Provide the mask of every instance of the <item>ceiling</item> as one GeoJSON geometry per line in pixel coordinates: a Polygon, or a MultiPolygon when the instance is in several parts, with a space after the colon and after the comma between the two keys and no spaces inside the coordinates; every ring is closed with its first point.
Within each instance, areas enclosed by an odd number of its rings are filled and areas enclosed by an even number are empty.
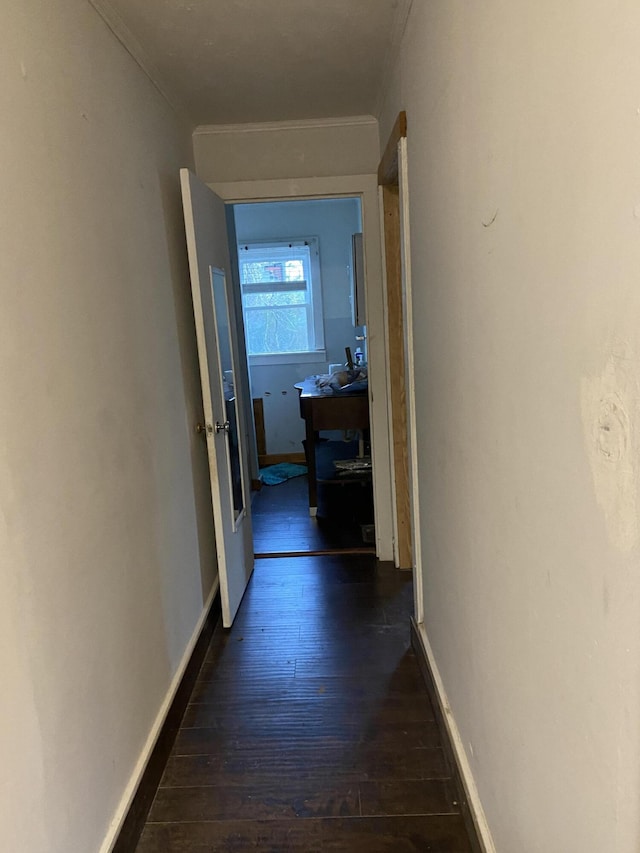
{"type": "Polygon", "coordinates": [[[412,0],[90,0],[112,29],[172,103],[186,113],[194,124],[229,124],[377,114],[385,80],[401,38],[412,0]]]}

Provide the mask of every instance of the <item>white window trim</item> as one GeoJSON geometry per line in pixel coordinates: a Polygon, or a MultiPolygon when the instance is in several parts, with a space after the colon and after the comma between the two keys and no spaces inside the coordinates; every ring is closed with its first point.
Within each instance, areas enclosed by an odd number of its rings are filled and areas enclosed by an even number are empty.
{"type": "Polygon", "coordinates": [[[254,365],[281,364],[298,362],[303,363],[326,361],[326,352],[324,344],[324,323],[322,293],[322,285],[319,255],[319,240],[317,236],[304,236],[293,238],[282,238],[267,240],[247,240],[237,239],[238,248],[245,246],[272,246],[276,247],[285,246],[308,245],[311,279],[310,287],[313,318],[312,326],[313,340],[313,349],[291,353],[248,354],[249,364],[254,365]]]}
{"type": "Polygon", "coordinates": [[[319,363],[327,361],[326,349],[321,350],[307,351],[288,353],[277,353],[257,355],[248,355],[249,363],[253,366],[261,366],[277,364],[308,363],[319,363]]]}

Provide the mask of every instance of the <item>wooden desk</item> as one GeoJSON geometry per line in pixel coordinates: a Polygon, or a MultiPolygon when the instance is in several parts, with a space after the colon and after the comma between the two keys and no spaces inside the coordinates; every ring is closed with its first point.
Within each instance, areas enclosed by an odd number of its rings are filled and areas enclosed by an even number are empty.
{"type": "Polygon", "coordinates": [[[360,430],[369,428],[369,413],[368,396],[366,392],[324,394],[320,392],[313,379],[307,379],[293,386],[300,392],[300,415],[305,421],[305,429],[306,435],[305,450],[308,469],[309,511],[311,516],[317,515],[317,491],[316,446],[317,433],[321,430],[346,429],[356,429],[360,430]]]}

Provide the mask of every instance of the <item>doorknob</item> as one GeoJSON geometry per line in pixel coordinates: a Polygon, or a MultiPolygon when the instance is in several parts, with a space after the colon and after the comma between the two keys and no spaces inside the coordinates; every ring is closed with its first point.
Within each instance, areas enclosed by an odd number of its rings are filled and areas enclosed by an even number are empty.
{"type": "Polygon", "coordinates": [[[196,433],[204,437],[207,435],[213,434],[213,427],[208,424],[204,427],[201,423],[197,423],[195,429],[196,433]]]}
{"type": "Polygon", "coordinates": [[[229,433],[229,428],[230,426],[229,421],[226,421],[222,424],[216,421],[215,427],[216,433],[224,432],[229,433]]]}

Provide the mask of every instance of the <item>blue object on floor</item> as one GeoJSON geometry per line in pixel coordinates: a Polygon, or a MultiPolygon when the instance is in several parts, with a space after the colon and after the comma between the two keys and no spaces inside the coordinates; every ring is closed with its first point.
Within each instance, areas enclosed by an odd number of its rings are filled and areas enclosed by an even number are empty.
{"type": "Polygon", "coordinates": [[[276,485],[284,482],[289,479],[307,474],[307,466],[291,463],[283,462],[264,468],[260,470],[260,480],[266,485],[276,485]]]}

